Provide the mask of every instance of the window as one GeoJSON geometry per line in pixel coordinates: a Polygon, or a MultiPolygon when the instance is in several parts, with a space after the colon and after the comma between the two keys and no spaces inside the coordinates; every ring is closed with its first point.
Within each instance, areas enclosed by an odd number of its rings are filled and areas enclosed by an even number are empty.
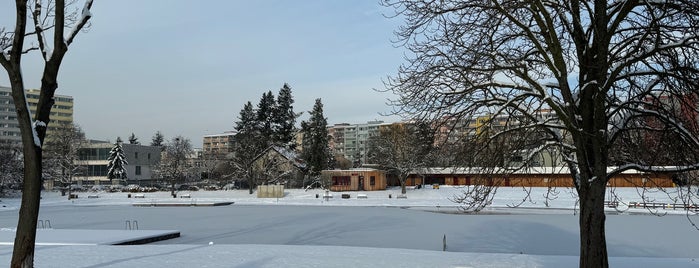
{"type": "Polygon", "coordinates": [[[350,176],[334,176],[333,175],[332,180],[333,185],[350,185],[350,176]]]}
{"type": "Polygon", "coordinates": [[[85,176],[91,177],[95,176],[100,177],[107,176],[107,166],[105,165],[88,165],[85,169],[85,176]]]}
{"type": "Polygon", "coordinates": [[[150,161],[151,157],[151,153],[148,153],[147,155],[147,159],[149,159],[150,161]]]}
{"type": "Polygon", "coordinates": [[[108,157],[110,148],[82,148],[78,150],[78,154],[79,160],[106,160],[108,157]]]}
{"type": "Polygon", "coordinates": [[[138,159],[138,152],[135,152],[134,154],[134,158],[137,159],[138,159]]]}
{"type": "Polygon", "coordinates": [[[135,169],[135,175],[141,175],[141,166],[136,166],[135,169]]]}
{"type": "Polygon", "coordinates": [[[375,185],[375,176],[370,176],[370,185],[373,186],[375,185]]]}

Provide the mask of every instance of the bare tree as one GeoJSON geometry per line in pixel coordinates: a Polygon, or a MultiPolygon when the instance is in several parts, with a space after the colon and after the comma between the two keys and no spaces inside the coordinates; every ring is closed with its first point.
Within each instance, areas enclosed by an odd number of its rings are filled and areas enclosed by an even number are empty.
{"type": "MultiPolygon", "coordinates": [[[[492,127],[480,144],[487,144],[513,132],[540,133],[540,138],[533,142],[514,143],[513,151],[528,148],[532,155],[541,150],[554,148],[563,155],[579,198],[580,208],[580,267],[608,267],[605,227],[604,201],[607,182],[614,175],[629,169],[651,172],[677,172],[697,169],[699,162],[695,153],[699,140],[682,122],[677,113],[670,112],[659,100],[664,98],[689,104],[690,115],[696,115],[696,97],[699,90],[699,36],[699,2],[694,0],[568,1],[509,0],[473,1],[436,1],[384,0],[383,4],[396,10],[396,17],[404,18],[405,24],[397,30],[398,41],[413,54],[397,75],[386,80],[387,88],[398,96],[394,101],[397,113],[426,120],[456,122],[486,114],[493,115],[484,125],[492,127]],[[649,133],[672,132],[682,148],[673,168],[664,168],[635,157],[625,157],[618,168],[608,171],[610,156],[622,154],[629,149],[617,142],[631,132],[649,133]],[[501,127],[496,124],[498,118],[513,118],[501,127]],[[551,110],[552,117],[539,117],[543,110],[551,110]]],[[[478,150],[481,155],[488,150],[478,150]]]]}
{"type": "Polygon", "coordinates": [[[27,0],[16,0],[16,21],[14,30],[10,31],[0,28],[0,63],[7,72],[12,90],[12,95],[15,105],[22,139],[24,163],[24,183],[22,199],[11,264],[12,267],[33,267],[33,261],[36,232],[35,228],[37,223],[40,200],[42,165],[42,146],[45,136],[47,126],[50,122],[50,112],[54,102],[53,96],[58,86],[57,80],[59,68],[66,53],[78,33],[85,28],[91,16],[92,0],[86,0],[81,13],[66,13],[66,4],[64,0],[47,1],[46,6],[39,0],[34,1],[34,6],[30,15],[33,20],[33,31],[27,32],[28,7],[27,0]],[[24,80],[21,70],[22,55],[33,50],[40,50],[44,63],[39,100],[33,119],[26,103],[24,80]],[[35,35],[38,46],[25,46],[25,37],[35,35]],[[53,40],[47,37],[47,30],[53,31],[53,40]]]}
{"type": "Polygon", "coordinates": [[[12,143],[6,142],[2,142],[0,145],[0,197],[4,196],[6,188],[18,185],[22,182],[22,162],[21,147],[12,143]]]}
{"type": "Polygon", "coordinates": [[[45,173],[51,174],[51,178],[61,183],[61,187],[67,187],[68,191],[68,198],[71,199],[71,184],[74,176],[84,172],[84,166],[76,164],[78,159],[78,151],[85,143],[85,134],[79,126],[72,124],[61,124],[57,126],[50,136],[46,138],[45,146],[46,150],[46,158],[44,158],[44,167],[45,173]]]}
{"type": "Polygon", "coordinates": [[[206,179],[211,180],[222,180],[221,175],[219,174],[217,169],[223,162],[222,158],[220,153],[206,152],[202,152],[200,161],[199,170],[206,179]]]}
{"type": "Polygon", "coordinates": [[[184,182],[189,174],[192,170],[189,160],[193,153],[191,142],[188,139],[181,136],[176,136],[166,145],[163,157],[157,170],[161,178],[171,183],[171,195],[175,198],[176,183],[184,182]]]}
{"type": "Polygon", "coordinates": [[[399,123],[386,126],[379,129],[379,134],[369,138],[369,161],[373,164],[378,164],[390,174],[396,175],[401,185],[401,190],[402,194],[406,194],[406,181],[409,175],[421,173],[419,172],[429,166],[427,157],[433,148],[434,136],[432,130],[428,124],[421,122],[412,122],[408,123],[399,123]]]}

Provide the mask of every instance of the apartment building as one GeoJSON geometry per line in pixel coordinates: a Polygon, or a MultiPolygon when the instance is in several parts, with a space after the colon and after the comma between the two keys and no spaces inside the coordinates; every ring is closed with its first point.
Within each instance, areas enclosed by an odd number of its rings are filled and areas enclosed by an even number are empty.
{"type": "Polygon", "coordinates": [[[331,138],[329,144],[331,149],[335,155],[340,155],[348,159],[357,165],[366,163],[367,157],[367,143],[370,136],[377,135],[381,126],[391,124],[376,120],[378,121],[370,121],[364,124],[352,124],[344,123],[338,124],[328,127],[328,133],[331,138]]]}
{"type": "MultiPolygon", "coordinates": [[[[13,100],[11,94],[11,88],[0,86],[0,142],[21,142],[21,137],[13,100]]],[[[54,104],[51,111],[49,127],[47,133],[48,137],[58,127],[62,125],[68,125],[73,123],[73,113],[74,101],[73,97],[65,95],[54,95],[54,104]]],[[[36,89],[30,89],[25,91],[30,111],[34,114],[38,105],[40,90],[36,89]]]]}
{"type": "Polygon", "coordinates": [[[202,153],[204,157],[208,157],[212,156],[219,159],[223,158],[232,151],[232,149],[234,138],[237,133],[234,131],[229,131],[222,133],[218,134],[206,135],[203,138],[203,144],[202,153]]]}
{"type": "Polygon", "coordinates": [[[11,88],[5,87],[0,86],[0,142],[21,143],[21,137],[14,105],[11,94],[11,88]]]}
{"type": "MultiPolygon", "coordinates": [[[[71,125],[73,122],[74,100],[72,96],[62,95],[54,95],[54,104],[51,110],[50,117],[51,121],[49,124],[47,132],[47,136],[50,136],[58,128],[62,126],[71,125]]],[[[26,92],[27,102],[32,113],[35,114],[39,100],[40,90],[36,89],[28,89],[26,92]]]]}

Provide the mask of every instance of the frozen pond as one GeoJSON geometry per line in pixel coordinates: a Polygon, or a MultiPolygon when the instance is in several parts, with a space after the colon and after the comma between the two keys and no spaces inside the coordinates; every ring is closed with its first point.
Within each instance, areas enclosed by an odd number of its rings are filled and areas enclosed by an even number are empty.
{"type": "MultiPolygon", "coordinates": [[[[50,220],[54,229],[124,229],[126,220],[138,221],[140,229],[181,230],[181,238],[159,242],[155,244],[186,244],[203,245],[213,242],[217,244],[320,245],[326,245],[437,250],[441,251],[446,234],[448,251],[553,255],[578,255],[578,217],[569,213],[561,214],[465,215],[445,214],[393,207],[315,206],[273,205],[236,205],[217,207],[136,207],[120,205],[99,205],[95,206],[50,206],[42,207],[39,219],[50,220]]],[[[649,215],[607,215],[607,242],[610,256],[655,257],[697,257],[692,241],[699,241],[699,232],[694,229],[685,216],[671,215],[660,217],[649,215]]],[[[12,227],[16,225],[17,211],[0,211],[0,227],[12,227]]]]}

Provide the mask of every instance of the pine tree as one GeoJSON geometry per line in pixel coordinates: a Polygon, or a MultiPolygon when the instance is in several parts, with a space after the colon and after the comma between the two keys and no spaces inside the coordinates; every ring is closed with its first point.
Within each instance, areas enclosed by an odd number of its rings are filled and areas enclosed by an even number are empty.
{"type": "Polygon", "coordinates": [[[150,144],[150,146],[163,146],[163,143],[165,139],[163,134],[159,131],[157,131],[152,138],[152,140],[150,144]]]}
{"type": "Polygon", "coordinates": [[[127,179],[126,167],[125,167],[128,163],[125,156],[122,146],[122,142],[121,138],[117,138],[117,140],[113,147],[110,151],[108,159],[108,179],[116,179],[123,180],[127,179]]]}
{"type": "Polygon", "coordinates": [[[129,144],[136,144],[136,145],[140,144],[140,143],[134,133],[133,133],[129,136],[128,141],[129,139],[129,144]]]}
{"type": "Polygon", "coordinates": [[[278,93],[277,100],[277,104],[274,110],[272,119],[273,125],[274,135],[272,139],[272,143],[285,147],[292,150],[296,149],[296,143],[295,134],[297,130],[295,125],[297,117],[301,115],[293,112],[293,104],[294,102],[290,86],[285,83],[278,93]]]}
{"type": "Polygon", "coordinates": [[[256,113],[257,128],[259,132],[259,138],[261,143],[266,147],[272,144],[273,140],[272,139],[274,133],[273,126],[273,115],[276,105],[275,98],[272,92],[268,91],[269,92],[263,94],[258,105],[256,113]]]}
{"type": "Polygon", "coordinates": [[[233,148],[233,157],[231,160],[231,164],[240,176],[248,179],[249,190],[251,194],[255,183],[254,178],[251,173],[251,161],[267,146],[265,142],[259,138],[260,134],[259,122],[257,120],[257,115],[251,102],[247,102],[241,111],[235,126],[237,133],[234,139],[233,148]]]}
{"type": "Polygon", "coordinates": [[[303,149],[302,153],[302,157],[305,161],[307,165],[309,174],[312,177],[316,177],[320,175],[321,171],[330,168],[333,160],[332,154],[331,154],[328,142],[327,120],[323,114],[323,104],[321,103],[321,99],[316,99],[315,104],[312,111],[310,111],[310,117],[308,122],[302,122],[303,139],[302,144],[303,149]]]}

